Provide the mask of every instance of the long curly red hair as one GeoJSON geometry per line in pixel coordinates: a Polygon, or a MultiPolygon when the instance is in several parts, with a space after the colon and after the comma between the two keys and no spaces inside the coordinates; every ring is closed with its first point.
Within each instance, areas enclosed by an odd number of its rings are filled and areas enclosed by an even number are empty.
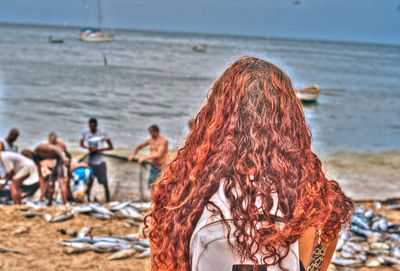
{"type": "Polygon", "coordinates": [[[151,221],[149,237],[152,244],[152,270],[191,270],[189,244],[194,228],[210,199],[218,190],[222,180],[224,193],[230,204],[230,210],[235,226],[231,233],[235,240],[233,246],[242,260],[248,259],[257,264],[256,249],[263,251],[263,261],[272,264],[280,264],[282,259],[288,254],[290,247],[309,226],[320,226],[324,232],[334,235],[349,221],[353,204],[351,200],[343,194],[337,182],[327,179],[322,170],[321,162],[311,149],[311,134],[305,120],[300,101],[296,96],[290,79],[280,68],[266,61],[252,57],[243,57],[232,64],[217,80],[210,91],[206,103],[195,118],[195,124],[186,141],[159,181],[152,186],[152,207],[148,217],[151,221]],[[282,214],[284,226],[279,226],[275,215],[270,213],[273,206],[273,199],[270,195],[276,191],[278,197],[278,207],[282,214]],[[263,223],[255,223],[262,217],[263,223]]]}

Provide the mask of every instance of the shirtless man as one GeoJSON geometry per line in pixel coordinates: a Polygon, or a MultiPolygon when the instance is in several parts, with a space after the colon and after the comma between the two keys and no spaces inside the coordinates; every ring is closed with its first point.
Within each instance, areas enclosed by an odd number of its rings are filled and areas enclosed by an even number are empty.
{"type": "Polygon", "coordinates": [[[0,191],[11,180],[10,190],[12,199],[15,204],[21,204],[21,184],[28,178],[35,173],[36,169],[35,163],[30,159],[18,153],[10,152],[6,152],[2,151],[4,152],[0,152],[0,164],[4,167],[6,174],[5,176],[0,176],[0,178],[3,178],[7,181],[0,187],[0,191]]]}
{"type": "MultiPolygon", "coordinates": [[[[73,198],[70,187],[69,183],[70,179],[70,172],[69,165],[64,165],[63,161],[58,161],[58,164],[56,159],[49,159],[41,162],[41,168],[46,167],[52,169],[52,176],[59,181],[60,186],[62,190],[66,190],[68,193],[62,193],[64,204],[69,200],[73,200],[73,198]]],[[[48,141],[44,143],[60,147],[64,150],[66,156],[70,159],[71,155],[67,151],[66,145],[63,141],[59,140],[57,134],[53,132],[51,132],[48,137],[48,141]]]]}
{"type": "Polygon", "coordinates": [[[0,151],[17,152],[18,152],[18,149],[16,145],[15,146],[15,142],[19,136],[19,130],[15,128],[12,128],[9,132],[8,136],[2,141],[0,141],[0,151]]]}
{"type": "Polygon", "coordinates": [[[139,150],[148,145],[149,145],[150,149],[150,154],[139,158],[138,161],[140,164],[146,160],[151,160],[152,164],[151,166],[149,180],[148,179],[149,184],[154,183],[160,174],[162,170],[162,166],[166,164],[168,159],[168,141],[165,137],[160,135],[159,128],[157,125],[151,125],[148,130],[150,134],[150,138],[149,138],[137,146],[134,150],[132,154],[128,157],[128,161],[132,161],[136,155],[139,150]]]}
{"type": "MultiPolygon", "coordinates": [[[[41,161],[48,159],[57,159],[56,169],[61,162],[65,164],[65,165],[69,165],[70,160],[66,155],[64,151],[61,147],[50,144],[42,144],[37,147],[33,152],[29,150],[24,150],[20,153],[32,159],[35,163],[38,169],[39,177],[39,183],[41,191],[41,200],[43,202],[45,193],[49,201],[48,204],[50,206],[52,202],[52,199],[54,191],[54,187],[56,179],[52,173],[48,182],[47,189],[44,180],[42,173],[41,166],[41,161]]],[[[63,200],[68,198],[68,191],[64,185],[60,185],[63,200]]]]}

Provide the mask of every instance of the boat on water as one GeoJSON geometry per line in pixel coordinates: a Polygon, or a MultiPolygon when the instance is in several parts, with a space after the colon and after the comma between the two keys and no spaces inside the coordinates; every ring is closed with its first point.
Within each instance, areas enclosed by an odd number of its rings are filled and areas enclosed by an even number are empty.
{"type": "Polygon", "coordinates": [[[64,41],[65,40],[58,38],[60,39],[56,39],[51,36],[49,36],[48,41],[50,43],[63,43],[64,41]]]}
{"type": "MultiPolygon", "coordinates": [[[[101,4],[101,0],[97,0],[98,23],[98,28],[90,27],[85,27],[81,29],[79,35],[81,40],[87,42],[110,42],[113,40],[113,36],[108,34],[103,31],[102,30],[102,19],[101,4]]],[[[86,2],[84,7],[86,11],[85,16],[85,23],[87,26],[88,16],[88,12],[86,2]]]]}
{"type": "Polygon", "coordinates": [[[309,86],[301,88],[295,89],[296,94],[299,99],[303,102],[316,102],[317,99],[320,93],[320,89],[317,84],[312,86],[309,86]]]}
{"type": "Polygon", "coordinates": [[[111,42],[113,37],[105,33],[98,28],[85,27],[87,28],[82,28],[80,31],[80,38],[82,41],[91,42],[111,42]]]}

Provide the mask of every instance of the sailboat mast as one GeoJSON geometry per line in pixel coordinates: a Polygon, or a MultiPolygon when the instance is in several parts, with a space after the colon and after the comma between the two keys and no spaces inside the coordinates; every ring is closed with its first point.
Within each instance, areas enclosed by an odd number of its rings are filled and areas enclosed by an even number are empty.
{"type": "Polygon", "coordinates": [[[102,27],[102,22],[101,7],[101,0],[97,0],[98,6],[98,11],[97,9],[98,13],[98,24],[100,30],[102,27]]]}
{"type": "Polygon", "coordinates": [[[88,5],[87,0],[82,0],[83,4],[84,12],[84,17],[85,27],[89,26],[88,25],[88,5]]]}

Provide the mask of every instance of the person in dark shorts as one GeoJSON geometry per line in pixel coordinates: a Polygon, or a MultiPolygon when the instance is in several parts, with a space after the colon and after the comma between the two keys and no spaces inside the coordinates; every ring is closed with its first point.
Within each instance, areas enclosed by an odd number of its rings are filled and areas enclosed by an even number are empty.
{"type": "MultiPolygon", "coordinates": [[[[93,174],[96,178],[99,184],[104,185],[106,203],[110,201],[110,197],[107,177],[106,162],[102,151],[113,150],[113,145],[106,131],[98,128],[97,125],[97,121],[94,117],[89,120],[89,129],[83,132],[82,138],[80,142],[81,147],[85,148],[89,150],[88,161],[89,167],[93,169],[93,174]]],[[[90,189],[88,192],[90,196],[90,189]]]]}
{"type": "Polygon", "coordinates": [[[150,135],[148,139],[141,143],[136,147],[132,153],[128,158],[128,161],[132,161],[140,149],[148,145],[150,150],[150,155],[140,157],[138,160],[139,164],[147,160],[150,160],[152,164],[151,166],[149,178],[148,182],[149,186],[157,180],[162,171],[163,166],[168,162],[168,140],[163,136],[160,133],[159,127],[156,125],[151,125],[148,130],[150,135]]]}
{"type": "MultiPolygon", "coordinates": [[[[70,159],[62,148],[58,146],[49,144],[41,144],[33,151],[26,149],[20,153],[32,159],[35,163],[37,165],[39,177],[39,181],[41,192],[41,196],[40,200],[44,202],[44,197],[46,196],[48,200],[48,205],[51,205],[55,187],[55,183],[58,169],[63,165],[69,166],[70,159]],[[42,172],[41,161],[50,159],[56,159],[55,167],[52,169],[52,173],[46,183],[42,172]]],[[[63,189],[66,187],[61,184],[61,192],[63,196],[63,200],[67,198],[67,189],[63,189]]]]}

